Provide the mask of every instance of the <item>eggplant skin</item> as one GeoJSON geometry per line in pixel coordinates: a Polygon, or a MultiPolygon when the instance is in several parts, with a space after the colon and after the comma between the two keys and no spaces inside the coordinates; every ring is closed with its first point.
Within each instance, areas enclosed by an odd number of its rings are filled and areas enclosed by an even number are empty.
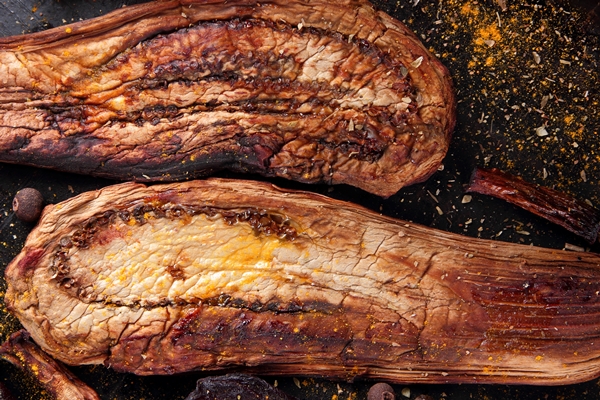
{"type": "Polygon", "coordinates": [[[526,181],[521,178],[494,168],[490,169],[475,168],[471,175],[466,192],[476,193],[493,196],[518,206],[553,223],[557,224],[583,238],[592,244],[597,241],[600,228],[600,210],[585,202],[572,197],[562,192],[526,181]]]}
{"type": "Polygon", "coordinates": [[[308,183],[349,184],[387,198],[406,185],[424,180],[437,170],[447,151],[455,120],[455,96],[448,71],[402,23],[375,9],[366,0],[259,1],[237,0],[229,1],[161,1],[127,7],[98,18],[42,32],[0,39],[0,160],[120,180],[149,181],[178,181],[206,175],[221,169],[285,178],[308,183]]]}
{"type": "Polygon", "coordinates": [[[392,219],[349,203],[310,193],[285,190],[260,182],[213,179],[148,186],[136,182],[114,185],[46,207],[40,221],[27,239],[23,250],[6,268],[6,304],[44,351],[67,364],[104,364],[120,371],[144,375],[236,369],[266,375],[304,375],[343,379],[369,378],[397,382],[544,384],[567,384],[599,377],[600,331],[600,256],[592,253],[578,253],[469,238],[392,219]]]}

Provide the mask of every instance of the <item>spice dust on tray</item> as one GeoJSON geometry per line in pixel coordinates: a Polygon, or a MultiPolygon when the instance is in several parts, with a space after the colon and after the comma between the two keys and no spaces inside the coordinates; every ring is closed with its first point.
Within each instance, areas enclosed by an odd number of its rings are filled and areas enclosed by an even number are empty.
{"type": "Polygon", "coordinates": [[[597,188],[600,175],[600,89],[600,67],[598,63],[600,51],[600,38],[583,31],[585,12],[566,9],[554,3],[470,1],[451,1],[398,3],[397,8],[412,8],[411,14],[404,22],[415,30],[425,44],[451,71],[457,89],[459,122],[452,146],[478,146],[478,164],[483,167],[496,167],[536,183],[553,187],[579,197],[584,193],[589,201],[596,203],[600,200],[597,188]],[[424,18],[431,22],[428,26],[421,25],[424,18]]]}

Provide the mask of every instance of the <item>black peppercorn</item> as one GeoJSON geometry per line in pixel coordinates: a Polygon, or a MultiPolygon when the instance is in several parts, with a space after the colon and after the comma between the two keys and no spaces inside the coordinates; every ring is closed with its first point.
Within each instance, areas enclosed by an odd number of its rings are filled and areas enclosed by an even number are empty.
{"type": "Polygon", "coordinates": [[[38,190],[31,188],[25,188],[18,191],[15,196],[12,204],[14,212],[19,219],[26,222],[34,222],[38,220],[41,214],[44,203],[43,195],[38,190]]]}
{"type": "Polygon", "coordinates": [[[395,395],[394,390],[389,384],[385,383],[375,383],[369,390],[367,396],[368,400],[395,400],[395,395]]]}

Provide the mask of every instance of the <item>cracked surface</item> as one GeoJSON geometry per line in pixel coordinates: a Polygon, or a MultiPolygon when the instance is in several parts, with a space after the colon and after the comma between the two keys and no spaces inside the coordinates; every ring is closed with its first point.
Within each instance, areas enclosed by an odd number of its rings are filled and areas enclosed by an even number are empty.
{"type": "Polygon", "coordinates": [[[46,352],[69,364],[103,363],[118,370],[140,374],[163,374],[240,367],[265,373],[315,375],[349,379],[360,376],[393,381],[534,383],[539,384],[577,382],[598,376],[600,286],[600,256],[588,253],[575,253],[473,239],[409,224],[376,214],[357,206],[309,193],[285,191],[263,183],[215,179],[149,187],[131,182],[88,193],[47,208],[20,255],[7,267],[7,305],[46,352]]]}
{"type": "Polygon", "coordinates": [[[455,99],[447,71],[403,24],[372,8],[368,2],[349,0],[332,6],[327,2],[188,2],[166,2],[131,7],[97,19],[26,36],[0,39],[0,160],[119,179],[136,180],[181,180],[224,168],[308,182],[347,183],[386,197],[405,185],[424,180],[436,170],[445,155],[455,121],[455,99]]]}

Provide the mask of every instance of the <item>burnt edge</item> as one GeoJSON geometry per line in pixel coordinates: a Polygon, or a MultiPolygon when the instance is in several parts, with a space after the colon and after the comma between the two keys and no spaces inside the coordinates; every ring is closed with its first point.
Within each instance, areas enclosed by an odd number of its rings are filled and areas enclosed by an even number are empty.
{"type": "MultiPolygon", "coordinates": [[[[298,232],[292,225],[292,221],[285,216],[254,208],[250,208],[240,211],[229,210],[205,206],[200,207],[176,205],[169,203],[158,206],[146,203],[137,205],[130,209],[117,209],[109,210],[91,217],[80,224],[74,232],[61,238],[50,261],[51,279],[56,281],[58,286],[68,290],[73,290],[78,298],[86,298],[86,289],[77,286],[76,280],[70,276],[70,267],[68,263],[69,250],[73,247],[83,249],[88,247],[96,232],[107,227],[118,218],[124,223],[142,225],[150,218],[154,219],[165,218],[173,219],[188,218],[198,215],[205,215],[209,217],[221,217],[229,226],[241,223],[246,223],[252,227],[255,235],[277,236],[279,239],[293,241],[298,237],[298,232]]],[[[281,311],[278,304],[265,305],[256,303],[248,304],[241,300],[237,300],[228,295],[221,295],[213,298],[185,300],[181,299],[175,299],[171,301],[164,299],[156,304],[136,305],[148,308],[155,306],[195,304],[242,307],[257,311],[265,309],[281,311]]],[[[286,308],[290,311],[298,311],[302,308],[290,303],[286,308]]],[[[180,279],[179,270],[175,269],[171,272],[174,279],[180,279]]],[[[117,300],[114,305],[119,306],[124,305],[117,300]]]]}

